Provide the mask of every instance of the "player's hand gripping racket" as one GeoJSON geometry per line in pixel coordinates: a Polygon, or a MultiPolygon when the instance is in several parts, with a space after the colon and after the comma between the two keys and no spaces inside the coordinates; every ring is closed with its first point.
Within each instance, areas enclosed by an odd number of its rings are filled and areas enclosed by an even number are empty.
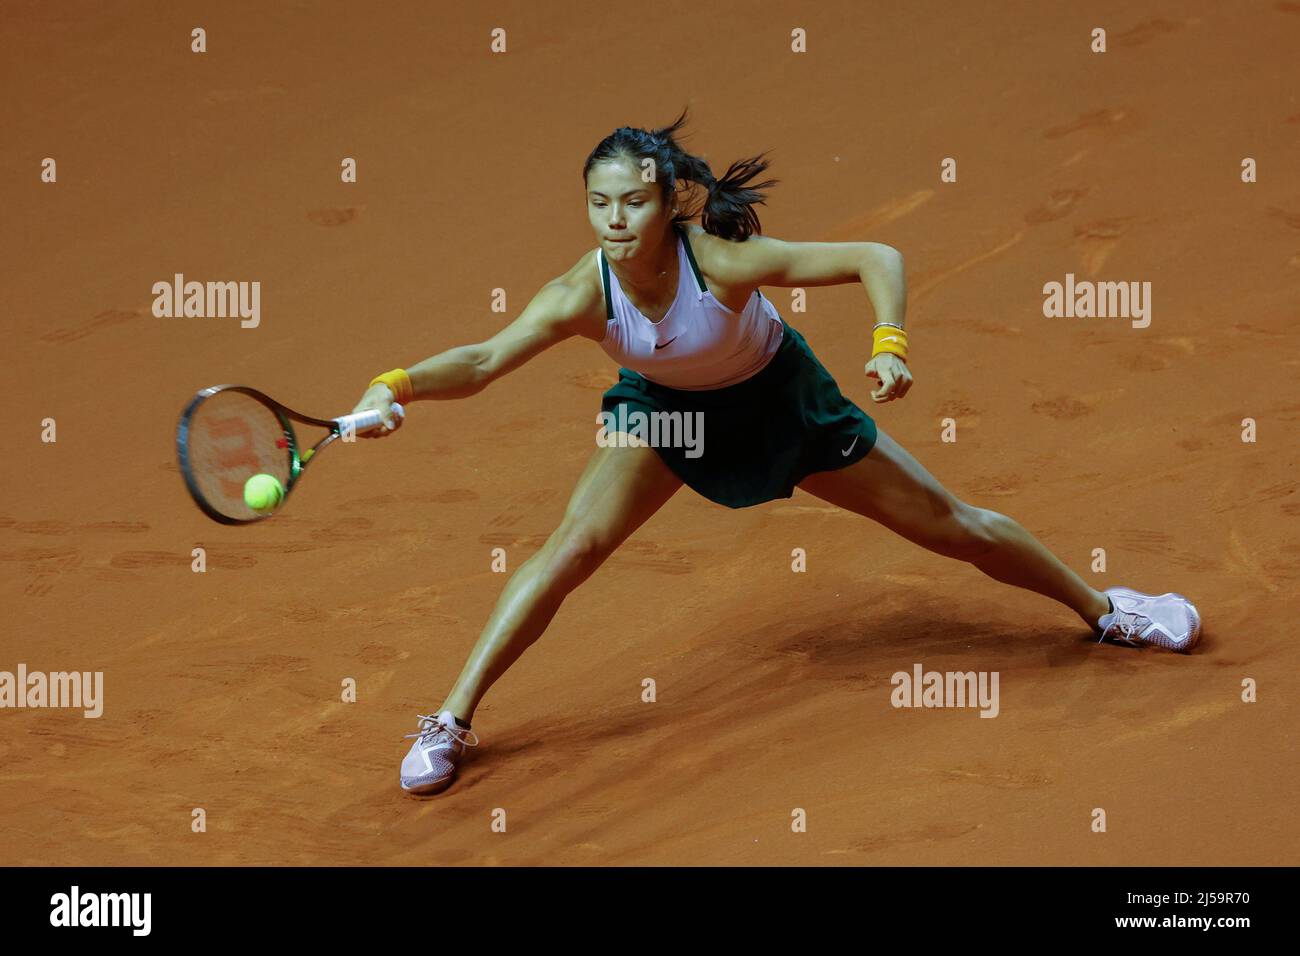
{"type": "MultiPolygon", "coordinates": [[[[295,412],[258,391],[245,386],[223,385],[203,389],[192,399],[181,415],[177,433],[177,451],[182,474],[195,503],[211,518],[226,525],[257,522],[277,512],[297,484],[309,461],[335,440],[381,427],[381,411],[371,410],[332,419],[319,419],[295,412]],[[327,433],[310,448],[302,444],[294,429],[293,422],[325,429],[327,433]]],[[[402,417],[402,406],[393,403],[392,413],[402,417]]]]}

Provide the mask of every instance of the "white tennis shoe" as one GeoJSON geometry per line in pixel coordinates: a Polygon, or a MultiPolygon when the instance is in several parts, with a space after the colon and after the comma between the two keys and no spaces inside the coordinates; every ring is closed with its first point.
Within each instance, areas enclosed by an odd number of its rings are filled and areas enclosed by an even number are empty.
{"type": "Polygon", "coordinates": [[[468,746],[478,746],[478,737],[465,725],[460,725],[451,710],[445,710],[436,716],[419,715],[419,731],[404,736],[416,738],[402,762],[400,773],[400,785],[406,792],[422,796],[438,793],[450,785],[455,775],[456,765],[468,746]]]}
{"type": "Polygon", "coordinates": [[[1112,587],[1104,591],[1112,603],[1114,610],[1103,615],[1098,621],[1099,641],[1107,638],[1133,646],[1154,645],[1181,652],[1188,652],[1200,641],[1201,621],[1196,607],[1182,595],[1170,592],[1160,595],[1145,594],[1126,587],[1112,587]]]}

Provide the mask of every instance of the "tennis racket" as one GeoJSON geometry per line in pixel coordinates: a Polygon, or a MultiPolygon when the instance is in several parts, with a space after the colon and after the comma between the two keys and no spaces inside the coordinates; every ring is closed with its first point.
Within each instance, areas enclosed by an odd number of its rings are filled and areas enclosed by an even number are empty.
{"type": "MultiPolygon", "coordinates": [[[[280,482],[286,502],[308,465],[321,450],[340,438],[350,442],[352,436],[379,427],[383,421],[378,409],[332,419],[319,419],[296,412],[251,387],[221,384],[199,391],[182,412],[177,429],[177,455],[186,486],[200,510],[219,523],[236,525],[257,522],[273,515],[256,512],[244,500],[245,483],[254,475],[271,475],[280,482]],[[293,423],[326,429],[326,434],[309,447],[301,441],[293,423]]],[[[394,402],[392,411],[402,417],[402,407],[394,402]]]]}

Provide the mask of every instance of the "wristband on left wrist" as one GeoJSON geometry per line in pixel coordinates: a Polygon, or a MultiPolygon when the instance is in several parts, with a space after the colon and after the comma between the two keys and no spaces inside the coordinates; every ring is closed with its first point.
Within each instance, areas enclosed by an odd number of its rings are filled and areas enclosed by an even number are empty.
{"type": "Polygon", "coordinates": [[[889,323],[877,323],[873,330],[873,345],[872,358],[883,353],[896,354],[901,360],[906,361],[908,352],[908,339],[907,332],[900,327],[889,323]]]}

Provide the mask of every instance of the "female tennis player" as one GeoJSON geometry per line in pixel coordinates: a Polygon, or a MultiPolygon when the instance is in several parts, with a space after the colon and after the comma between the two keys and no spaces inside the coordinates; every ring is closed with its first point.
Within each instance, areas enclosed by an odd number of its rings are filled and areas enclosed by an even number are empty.
{"type": "Polygon", "coordinates": [[[375,378],[354,411],[379,410],[386,416],[382,436],[402,425],[388,413],[392,402],[470,397],[551,346],[577,335],[599,344],[620,367],[618,382],[602,396],[609,430],[590,458],[560,523],[540,550],[514,571],[451,692],[434,715],[423,715],[399,774],[403,790],[425,796],[449,787],[465,747],[479,743],[470,722],[486,691],[541,635],[567,595],[593,573],[613,551],[685,484],[712,501],[735,509],[792,496],[794,487],[865,517],[927,549],[971,564],[996,581],[1036,591],[1071,608],[1103,639],[1189,651],[1200,637],[1196,608],[1180,594],[1151,595],[1122,587],[1094,590],[1011,517],[960,501],[841,391],[799,332],[783,319],[759,286],[802,287],[862,282],[877,318],[866,372],[878,385],[870,396],[877,405],[904,398],[913,382],[906,355],[904,260],[895,248],[875,242],[797,243],[762,237],[756,209],[772,181],[749,185],[768,165],[761,156],[735,163],[718,179],[705,161],[684,151],[674,137],[687,120],[684,112],[673,125],[656,131],[622,127],[600,142],[583,165],[587,214],[598,244],[566,272],[546,284],[512,323],[483,343],[458,347],[375,378]],[[636,413],[679,413],[678,421],[704,421],[704,448],[648,442],[644,429],[618,428],[636,413]],[[707,195],[698,211],[683,208],[702,186],[707,195]]]}

